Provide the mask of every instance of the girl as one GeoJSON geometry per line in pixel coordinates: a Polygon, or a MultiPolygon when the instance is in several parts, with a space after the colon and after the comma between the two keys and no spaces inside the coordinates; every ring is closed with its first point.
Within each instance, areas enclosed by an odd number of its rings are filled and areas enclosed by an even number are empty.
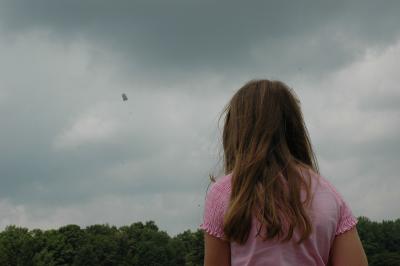
{"type": "Polygon", "coordinates": [[[225,121],[223,131],[224,169],[226,175],[218,179],[211,187],[207,195],[204,213],[204,220],[200,227],[204,230],[205,244],[205,266],[249,265],[368,265],[367,260],[356,229],[357,221],[347,204],[333,186],[323,177],[319,175],[316,160],[302,115],[299,101],[289,87],[280,81],[254,80],[244,85],[232,98],[225,110],[225,121]]]}

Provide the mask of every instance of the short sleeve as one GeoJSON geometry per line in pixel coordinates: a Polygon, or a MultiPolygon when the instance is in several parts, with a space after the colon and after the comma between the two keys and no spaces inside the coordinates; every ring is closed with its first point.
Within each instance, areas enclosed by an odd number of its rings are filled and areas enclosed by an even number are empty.
{"type": "Polygon", "coordinates": [[[357,223],[358,222],[356,218],[353,214],[349,206],[345,200],[339,195],[339,202],[340,214],[338,223],[335,235],[338,235],[343,233],[353,228],[357,223]]]}
{"type": "Polygon", "coordinates": [[[227,207],[226,194],[225,190],[218,183],[214,183],[209,190],[207,194],[205,204],[204,211],[203,222],[199,227],[209,234],[218,238],[224,239],[223,225],[224,213],[227,207]]]}

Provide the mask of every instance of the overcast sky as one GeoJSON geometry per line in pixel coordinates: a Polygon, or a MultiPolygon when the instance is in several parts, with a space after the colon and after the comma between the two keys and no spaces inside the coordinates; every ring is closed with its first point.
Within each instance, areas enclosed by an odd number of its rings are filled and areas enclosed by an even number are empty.
{"type": "Polygon", "coordinates": [[[400,108],[400,1],[256,1],[252,2],[234,1],[104,1],[0,0],[0,230],[11,223],[32,228],[53,228],[72,223],[84,226],[97,223],[123,225],[138,221],[154,220],[160,228],[172,234],[195,228],[201,223],[203,203],[210,173],[219,174],[220,144],[218,118],[224,106],[237,89],[251,78],[279,79],[292,86],[300,98],[305,118],[320,165],[321,173],[335,185],[350,205],[355,215],[363,215],[375,220],[399,218],[400,108]],[[121,93],[126,93],[129,101],[122,101],[121,93]]]}

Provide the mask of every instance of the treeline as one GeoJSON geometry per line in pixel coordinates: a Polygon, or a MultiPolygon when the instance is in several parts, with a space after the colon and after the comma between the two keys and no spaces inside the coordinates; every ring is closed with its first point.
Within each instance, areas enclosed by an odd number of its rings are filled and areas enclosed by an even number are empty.
{"type": "Polygon", "coordinates": [[[44,231],[37,229],[31,230],[14,226],[8,226],[0,235],[0,266],[59,266],[63,265],[84,266],[105,266],[118,265],[125,266],[140,265],[156,266],[203,265],[203,235],[201,231],[192,232],[186,231],[174,237],[170,237],[166,232],[160,230],[152,220],[144,224],[140,222],[127,226],[118,227],[107,225],[92,225],[83,229],[76,225],[68,225],[55,230],[48,230],[44,231]]]}
{"type": "MultiPolygon", "coordinates": [[[[29,230],[25,228],[10,226],[0,233],[0,266],[57,266],[61,265],[86,266],[119,265],[124,266],[139,265],[143,266],[170,265],[178,266],[183,265],[188,266],[203,265],[203,231],[186,231],[172,238],[165,232],[160,230],[153,221],[144,223],[140,222],[127,226],[118,227],[107,225],[94,225],[82,228],[76,225],[67,225],[55,230],[29,230]]],[[[365,217],[359,217],[358,230],[371,266],[385,266],[400,265],[400,219],[393,221],[374,222],[365,217]]]]}
{"type": "Polygon", "coordinates": [[[358,232],[369,261],[369,265],[374,266],[400,266],[400,219],[396,219],[395,221],[386,221],[378,222],[372,221],[365,217],[358,217],[359,222],[357,226],[358,232]]]}

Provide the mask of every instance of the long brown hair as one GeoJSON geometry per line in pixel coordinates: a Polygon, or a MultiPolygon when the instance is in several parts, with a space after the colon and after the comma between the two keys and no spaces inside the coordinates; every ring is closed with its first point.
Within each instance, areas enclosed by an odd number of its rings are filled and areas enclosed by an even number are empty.
{"type": "Polygon", "coordinates": [[[258,229],[259,235],[264,227],[263,239],[279,238],[283,241],[291,240],[295,228],[299,229],[302,235],[298,243],[300,243],[310,235],[312,229],[310,219],[307,214],[306,207],[311,200],[310,189],[310,180],[305,178],[299,170],[299,165],[318,172],[317,163],[303,118],[299,101],[292,89],[281,81],[259,80],[251,80],[236,92],[225,109],[225,121],[223,131],[224,168],[226,174],[232,173],[232,188],[229,206],[224,218],[224,232],[228,240],[242,244],[247,241],[251,229],[253,215],[257,218],[261,225],[258,229]],[[304,187],[306,194],[305,202],[301,200],[301,191],[304,187]]]}

